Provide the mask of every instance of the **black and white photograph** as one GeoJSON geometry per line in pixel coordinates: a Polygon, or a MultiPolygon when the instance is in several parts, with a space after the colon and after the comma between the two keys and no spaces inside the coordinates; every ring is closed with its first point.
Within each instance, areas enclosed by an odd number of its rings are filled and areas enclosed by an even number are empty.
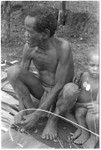
{"type": "Polygon", "coordinates": [[[1,95],[1,149],[43,149],[47,148],[51,149],[100,149],[100,87],[100,38],[99,34],[100,14],[100,1],[95,0],[91,1],[84,1],[80,0],[74,1],[69,0],[65,1],[40,1],[42,0],[34,1],[35,0],[27,1],[5,1],[1,1],[1,95]]]}

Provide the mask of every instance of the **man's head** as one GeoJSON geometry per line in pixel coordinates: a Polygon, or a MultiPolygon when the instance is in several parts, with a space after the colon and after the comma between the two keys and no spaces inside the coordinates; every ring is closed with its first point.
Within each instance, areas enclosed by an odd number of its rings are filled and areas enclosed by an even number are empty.
{"type": "Polygon", "coordinates": [[[88,55],[88,70],[91,75],[95,77],[98,77],[99,73],[99,58],[98,53],[94,51],[95,52],[90,52],[88,55]]]}
{"type": "Polygon", "coordinates": [[[25,19],[26,35],[27,39],[31,39],[34,42],[38,40],[40,41],[41,40],[46,38],[46,39],[54,35],[55,31],[57,27],[57,21],[55,16],[54,18],[54,14],[48,9],[44,7],[38,7],[28,14],[28,15],[25,19]]]}

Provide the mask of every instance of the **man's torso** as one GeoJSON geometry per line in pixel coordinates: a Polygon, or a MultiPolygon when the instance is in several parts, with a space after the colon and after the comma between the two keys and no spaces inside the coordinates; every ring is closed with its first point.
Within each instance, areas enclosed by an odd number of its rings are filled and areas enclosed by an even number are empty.
{"type": "MultiPolygon", "coordinates": [[[[55,84],[55,76],[57,68],[59,62],[59,58],[63,56],[61,56],[62,54],[64,49],[62,48],[65,42],[66,42],[68,41],[58,38],[60,39],[56,39],[55,38],[54,43],[53,45],[50,45],[50,49],[46,50],[48,51],[40,50],[39,48],[35,51],[33,52],[32,57],[33,62],[38,71],[39,75],[39,79],[40,78],[42,83],[47,85],[50,86],[54,86],[55,84]]],[[[73,57],[69,58],[71,62],[72,65],[73,63],[73,59],[71,58],[73,57]]],[[[69,51],[68,47],[67,50],[68,51],[69,51]]]]}

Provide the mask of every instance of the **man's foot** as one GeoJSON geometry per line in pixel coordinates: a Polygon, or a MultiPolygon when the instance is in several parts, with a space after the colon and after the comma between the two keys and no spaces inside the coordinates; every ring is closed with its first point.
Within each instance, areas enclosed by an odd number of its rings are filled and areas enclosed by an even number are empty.
{"type": "Polygon", "coordinates": [[[79,127],[75,132],[75,133],[72,134],[71,139],[76,139],[77,138],[81,135],[82,131],[79,127]]]}
{"type": "Polygon", "coordinates": [[[96,145],[99,139],[97,139],[99,138],[94,135],[91,135],[89,139],[82,145],[84,149],[85,148],[95,148],[96,145]]]}
{"type": "Polygon", "coordinates": [[[82,130],[82,132],[80,136],[75,140],[74,141],[75,144],[82,144],[88,140],[89,136],[89,132],[88,132],[84,130],[82,130]]]}
{"type": "Polygon", "coordinates": [[[52,120],[48,121],[48,122],[42,134],[42,138],[44,139],[51,140],[55,139],[57,136],[57,127],[56,123],[52,120]]]}

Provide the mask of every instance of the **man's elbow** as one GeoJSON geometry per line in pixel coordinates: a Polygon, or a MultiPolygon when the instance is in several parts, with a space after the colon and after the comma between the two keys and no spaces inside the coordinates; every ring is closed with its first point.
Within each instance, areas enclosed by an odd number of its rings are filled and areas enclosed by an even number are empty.
{"type": "Polygon", "coordinates": [[[61,82],[62,83],[57,83],[56,86],[57,89],[60,90],[64,87],[65,84],[61,82]]]}

